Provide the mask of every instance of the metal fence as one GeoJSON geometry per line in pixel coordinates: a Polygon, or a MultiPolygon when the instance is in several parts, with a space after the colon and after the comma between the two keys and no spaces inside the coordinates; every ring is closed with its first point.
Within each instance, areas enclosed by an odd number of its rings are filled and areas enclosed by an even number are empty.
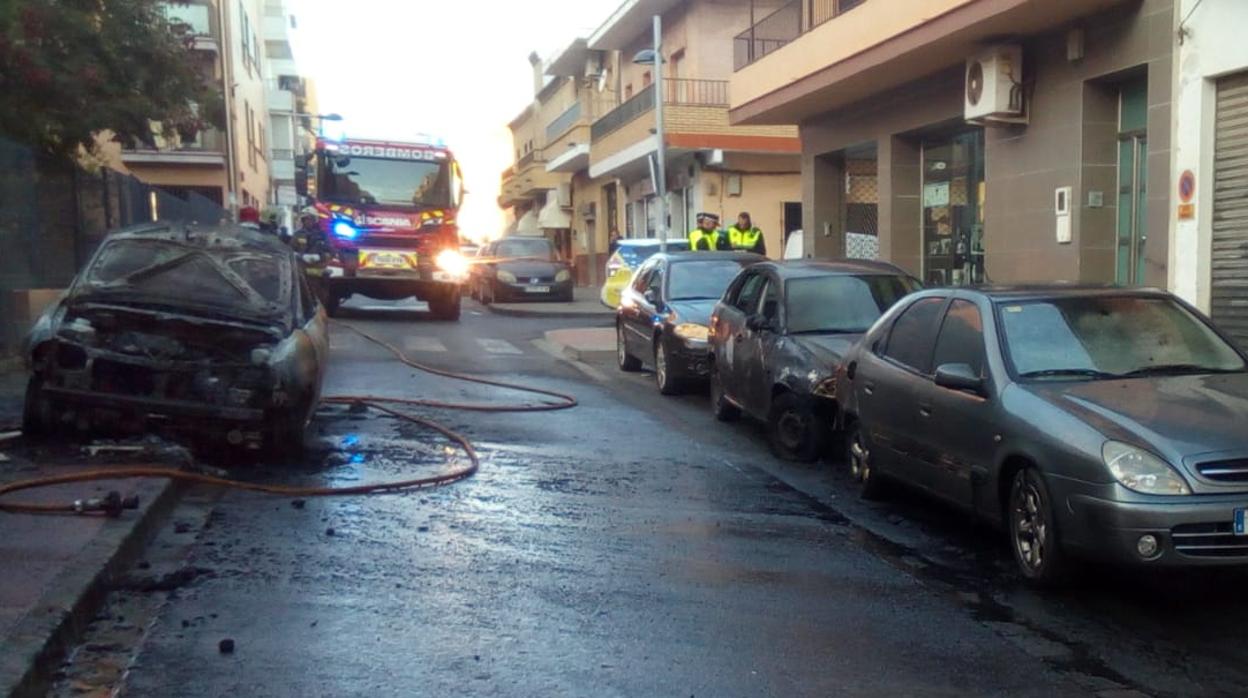
{"type": "Polygon", "coordinates": [[[803,34],[864,3],[867,0],[793,0],[756,22],[752,27],[734,37],[734,70],[740,70],[791,42],[803,34]]]}
{"type": "Polygon", "coordinates": [[[546,138],[548,143],[552,143],[574,126],[580,120],[582,112],[582,107],[580,101],[576,101],[568,109],[549,123],[546,127],[546,138]]]}
{"type": "Polygon", "coordinates": [[[14,291],[65,288],[108,233],[121,227],[160,220],[216,224],[227,218],[227,212],[214,201],[191,191],[180,197],[108,168],[90,172],[68,164],[47,161],[20,144],[0,137],[0,319],[0,355],[11,352],[19,341],[27,320],[14,304],[14,291]]]}
{"type": "Polygon", "coordinates": [[[644,88],[629,99],[593,123],[591,127],[591,140],[596,141],[613,132],[636,117],[653,109],[655,105],[655,87],[651,85],[644,88]]]}

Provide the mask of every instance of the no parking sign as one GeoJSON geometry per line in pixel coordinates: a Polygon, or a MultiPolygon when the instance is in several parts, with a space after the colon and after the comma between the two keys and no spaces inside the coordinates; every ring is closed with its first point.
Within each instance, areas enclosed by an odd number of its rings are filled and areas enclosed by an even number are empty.
{"type": "Polygon", "coordinates": [[[1186,170],[1180,175],[1178,186],[1178,190],[1180,201],[1178,208],[1178,216],[1179,220],[1189,220],[1194,219],[1195,215],[1193,200],[1196,186],[1196,181],[1194,173],[1190,170],[1186,170]]]}

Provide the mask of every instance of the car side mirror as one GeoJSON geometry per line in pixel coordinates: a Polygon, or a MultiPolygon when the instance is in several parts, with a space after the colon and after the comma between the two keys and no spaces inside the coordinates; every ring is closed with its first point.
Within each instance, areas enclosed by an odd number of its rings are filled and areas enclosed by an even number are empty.
{"type": "Polygon", "coordinates": [[[984,379],[979,375],[967,364],[956,363],[940,365],[936,370],[934,378],[936,384],[941,387],[952,390],[967,391],[982,395],[984,391],[985,383],[984,379]]]}
{"type": "Polygon", "coordinates": [[[775,326],[772,320],[762,315],[753,315],[748,318],[746,322],[747,329],[758,332],[767,331],[774,331],[775,326]]]}

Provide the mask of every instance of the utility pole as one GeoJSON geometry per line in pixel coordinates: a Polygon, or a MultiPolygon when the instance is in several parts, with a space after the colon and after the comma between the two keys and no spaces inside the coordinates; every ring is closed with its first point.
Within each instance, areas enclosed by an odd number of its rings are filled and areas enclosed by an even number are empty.
{"type": "Polygon", "coordinates": [[[656,137],[657,141],[656,160],[656,179],[655,186],[658,202],[657,231],[660,238],[660,253],[667,253],[667,218],[666,155],[664,125],[664,90],[661,15],[657,14],[653,18],[653,40],[655,87],[656,137]]]}

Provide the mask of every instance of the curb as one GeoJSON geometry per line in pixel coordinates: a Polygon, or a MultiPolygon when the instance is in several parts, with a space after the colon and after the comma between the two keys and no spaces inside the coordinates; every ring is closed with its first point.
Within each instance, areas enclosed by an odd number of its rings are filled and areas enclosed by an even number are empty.
{"type": "Polygon", "coordinates": [[[0,696],[15,698],[46,695],[52,677],[69,649],[82,635],[101,607],[113,580],[139,557],[145,547],[174,508],[185,485],[166,480],[165,485],[138,514],[130,526],[106,527],[84,548],[41,597],[36,607],[49,611],[43,615],[30,614],[17,623],[6,642],[5,650],[0,660],[0,696]]]}
{"type": "Polygon", "coordinates": [[[607,323],[614,319],[614,311],[606,309],[599,311],[580,311],[558,312],[536,308],[532,309],[500,308],[493,304],[483,306],[491,313],[504,316],[558,319],[562,318],[571,319],[597,319],[607,323]]]}
{"type": "Polygon", "coordinates": [[[597,359],[603,359],[612,358],[616,355],[614,350],[581,350],[555,342],[551,342],[552,346],[558,350],[566,357],[574,361],[588,362],[597,359]]]}

